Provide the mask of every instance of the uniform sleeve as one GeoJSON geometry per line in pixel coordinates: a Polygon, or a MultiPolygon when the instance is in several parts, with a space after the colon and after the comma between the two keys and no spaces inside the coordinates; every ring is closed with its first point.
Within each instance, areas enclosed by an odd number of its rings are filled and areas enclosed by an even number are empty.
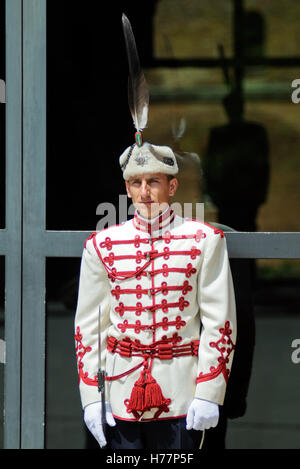
{"type": "Polygon", "coordinates": [[[221,230],[208,236],[204,253],[204,258],[198,281],[199,282],[198,295],[201,323],[198,368],[195,397],[209,400],[218,404],[223,404],[234,352],[236,337],[236,311],[234,291],[225,238],[221,230]]]}
{"type": "Polygon", "coordinates": [[[93,402],[100,401],[97,385],[98,359],[98,328],[99,304],[101,308],[101,367],[105,370],[106,354],[106,342],[108,330],[110,324],[110,292],[109,283],[105,269],[94,248],[93,238],[87,240],[83,251],[81,263],[77,307],[75,317],[75,341],[79,382],[79,386],[82,408],[93,402]]]}

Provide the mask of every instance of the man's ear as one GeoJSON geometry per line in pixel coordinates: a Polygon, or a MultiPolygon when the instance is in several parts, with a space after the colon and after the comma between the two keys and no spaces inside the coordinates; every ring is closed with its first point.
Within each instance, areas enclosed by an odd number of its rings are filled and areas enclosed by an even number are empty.
{"type": "Polygon", "coordinates": [[[178,186],[178,182],[177,178],[174,178],[170,180],[169,187],[169,195],[170,197],[174,196],[177,190],[178,186]]]}
{"type": "Polygon", "coordinates": [[[128,181],[125,181],[126,190],[128,198],[132,198],[131,193],[130,195],[130,190],[128,181]]]}

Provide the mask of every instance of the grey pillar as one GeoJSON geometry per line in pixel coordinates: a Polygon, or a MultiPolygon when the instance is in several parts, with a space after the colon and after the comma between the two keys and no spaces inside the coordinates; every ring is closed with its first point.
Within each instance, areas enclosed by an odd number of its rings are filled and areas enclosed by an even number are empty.
{"type": "Polygon", "coordinates": [[[1,231],[0,236],[1,254],[5,255],[5,322],[6,362],[4,376],[4,447],[8,449],[18,448],[20,444],[20,384],[21,370],[20,366],[21,310],[21,274],[22,262],[21,241],[22,237],[21,214],[21,201],[22,133],[22,0],[6,0],[6,7],[6,137],[6,229],[1,231]]]}
{"type": "Polygon", "coordinates": [[[23,7],[23,253],[22,318],[22,389],[21,402],[22,408],[21,431],[21,448],[43,448],[44,444],[45,372],[44,368],[45,364],[45,258],[43,254],[43,234],[45,230],[46,153],[46,0],[23,0],[23,7]]]}

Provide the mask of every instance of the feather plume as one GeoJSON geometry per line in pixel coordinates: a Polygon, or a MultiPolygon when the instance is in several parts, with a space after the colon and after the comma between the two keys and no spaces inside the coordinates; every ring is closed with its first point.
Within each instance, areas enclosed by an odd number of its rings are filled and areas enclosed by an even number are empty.
{"type": "Polygon", "coordinates": [[[149,99],[149,92],[146,80],[142,68],[141,68],[134,35],[129,21],[126,15],[124,13],[122,16],[123,30],[124,34],[129,67],[128,94],[128,102],[131,115],[133,119],[134,126],[137,132],[141,131],[146,127],[148,119],[149,99]]]}

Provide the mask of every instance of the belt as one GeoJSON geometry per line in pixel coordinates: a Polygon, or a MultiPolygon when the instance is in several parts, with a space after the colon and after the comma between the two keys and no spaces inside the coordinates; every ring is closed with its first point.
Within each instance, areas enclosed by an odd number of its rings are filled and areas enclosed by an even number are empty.
{"type": "MultiPolygon", "coordinates": [[[[162,360],[168,360],[183,356],[198,356],[199,340],[194,340],[188,343],[180,345],[175,345],[169,342],[168,339],[163,339],[154,343],[145,345],[136,340],[134,341],[127,337],[121,340],[117,340],[115,337],[111,336],[107,338],[107,350],[112,353],[117,353],[122,356],[129,357],[134,356],[146,358],[154,358],[162,360]]],[[[170,339],[173,343],[173,338],[170,339]]]]}

